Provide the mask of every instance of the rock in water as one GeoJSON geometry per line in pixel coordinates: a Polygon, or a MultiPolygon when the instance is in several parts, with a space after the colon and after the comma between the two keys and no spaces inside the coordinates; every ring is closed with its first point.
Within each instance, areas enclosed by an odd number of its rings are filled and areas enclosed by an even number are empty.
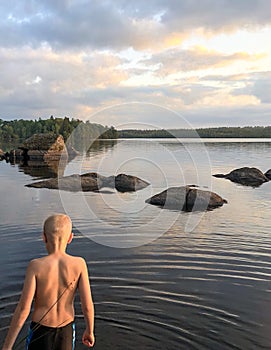
{"type": "Polygon", "coordinates": [[[115,188],[120,192],[136,191],[144,188],[150,185],[149,184],[149,183],[135,176],[123,174],[120,174],[115,177],[115,188]]]}
{"type": "Polygon", "coordinates": [[[217,194],[211,191],[201,190],[202,189],[189,188],[186,199],[186,209],[187,211],[204,210],[211,210],[221,206],[226,203],[227,203],[227,201],[217,194]]]}
{"type": "Polygon", "coordinates": [[[264,174],[263,175],[262,171],[256,168],[252,167],[245,167],[237,169],[236,169],[227,174],[216,174],[212,176],[220,178],[225,178],[230,180],[233,182],[238,183],[243,185],[256,187],[259,186],[265,182],[269,181],[268,177],[264,174]]]}
{"type": "Polygon", "coordinates": [[[54,178],[33,183],[26,185],[27,187],[44,188],[53,189],[57,189],[69,191],[98,191],[104,187],[115,188],[119,191],[123,192],[136,191],[144,188],[150,184],[137,177],[131,175],[121,174],[116,176],[112,176],[106,177],[98,174],[98,173],[93,172],[91,173],[87,173],[80,175],[76,174],[68,176],[58,178],[54,178]]]}
{"type": "Polygon", "coordinates": [[[96,191],[99,189],[97,180],[93,177],[89,176],[90,177],[82,177],[78,174],[74,174],[72,175],[58,178],[54,178],[33,183],[26,185],[28,187],[40,188],[55,189],[77,192],[78,191],[96,191]]]}
{"type": "Polygon", "coordinates": [[[49,133],[43,133],[45,134],[40,133],[42,134],[35,134],[30,137],[24,141],[20,147],[20,148],[30,150],[43,150],[57,152],[61,152],[64,150],[65,146],[64,140],[62,136],[60,135],[53,135],[49,133]]]}
{"type": "Polygon", "coordinates": [[[214,192],[202,190],[200,189],[188,186],[183,186],[179,187],[175,187],[169,188],[161,193],[157,194],[146,200],[146,203],[156,205],[164,208],[185,211],[195,211],[210,210],[221,206],[225,203],[227,203],[227,201],[214,192]]]}
{"type": "Polygon", "coordinates": [[[170,209],[183,210],[185,210],[186,206],[186,198],[189,187],[185,186],[181,186],[183,187],[173,187],[163,191],[162,192],[157,194],[146,200],[146,203],[159,206],[170,209]]]}

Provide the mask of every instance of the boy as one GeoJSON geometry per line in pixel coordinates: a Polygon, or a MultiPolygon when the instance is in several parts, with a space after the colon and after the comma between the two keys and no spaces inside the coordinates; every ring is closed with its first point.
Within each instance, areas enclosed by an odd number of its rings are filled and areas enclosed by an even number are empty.
{"type": "Polygon", "coordinates": [[[82,339],[83,344],[91,348],[94,344],[94,309],[89,282],[87,267],[83,258],[71,256],[66,253],[66,247],[72,240],[72,224],[70,219],[67,215],[61,214],[57,214],[49,217],[44,221],[43,238],[48,254],[47,256],[30,261],[26,274],[23,290],[20,299],[13,316],[2,350],[11,350],[19,332],[27,318],[30,312],[32,301],[34,298],[34,307],[30,329],[27,341],[27,349],[32,350],[74,350],[74,299],[77,288],[79,292],[81,305],[85,320],[86,326],[82,339]]]}

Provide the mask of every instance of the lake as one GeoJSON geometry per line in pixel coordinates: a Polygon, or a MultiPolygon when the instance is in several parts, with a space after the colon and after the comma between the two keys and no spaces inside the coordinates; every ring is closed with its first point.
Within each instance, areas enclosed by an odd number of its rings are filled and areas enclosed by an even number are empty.
{"type": "MultiPolygon", "coordinates": [[[[96,171],[106,176],[124,173],[138,176],[152,184],[143,190],[130,193],[121,193],[111,189],[103,189],[102,193],[80,192],[68,192],[55,190],[28,188],[24,186],[39,179],[56,175],[55,165],[15,164],[0,162],[1,197],[0,216],[0,267],[1,277],[0,300],[0,344],[2,344],[10,319],[20,295],[26,267],[30,259],[44,255],[45,251],[41,236],[43,220],[54,212],[65,212],[72,217],[74,228],[74,240],[68,247],[68,253],[83,256],[88,264],[96,313],[96,350],[163,349],[233,350],[271,349],[271,223],[270,219],[271,195],[271,181],[256,188],[239,185],[224,179],[211,177],[216,173],[225,173],[244,166],[256,167],[264,172],[271,168],[271,139],[183,139],[132,139],[99,142],[86,154],[77,156],[61,170],[64,175],[96,171]],[[180,186],[187,184],[199,185],[204,189],[210,189],[226,199],[228,203],[212,211],[187,213],[155,207],[145,203],[147,198],[171,186],[180,186]]],[[[85,349],[80,340],[84,325],[83,317],[77,297],[76,301],[77,349],[85,349]]],[[[25,337],[30,320],[21,332],[20,338],[25,337]]]]}

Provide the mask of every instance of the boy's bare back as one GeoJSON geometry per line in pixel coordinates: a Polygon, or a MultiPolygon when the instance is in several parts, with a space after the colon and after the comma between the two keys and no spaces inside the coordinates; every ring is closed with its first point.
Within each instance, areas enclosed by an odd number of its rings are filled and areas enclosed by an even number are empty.
{"type": "Polygon", "coordinates": [[[84,281],[86,265],[83,259],[78,257],[74,257],[64,253],[65,254],[51,254],[43,258],[32,260],[29,266],[30,272],[35,276],[36,286],[34,309],[32,317],[32,321],[51,327],[57,327],[64,326],[74,320],[74,309],[73,304],[75,293],[77,288],[83,290],[83,284],[88,282],[84,281]]]}
{"type": "Polygon", "coordinates": [[[48,255],[44,257],[32,260],[29,264],[27,270],[22,294],[13,316],[9,330],[2,349],[5,350],[10,350],[14,343],[18,334],[29,314],[34,299],[34,308],[32,316],[33,323],[42,326],[55,328],[64,327],[74,321],[74,298],[76,290],[79,291],[82,313],[83,311],[86,327],[82,339],[83,344],[89,347],[94,346],[94,310],[89,281],[87,266],[83,258],[71,256],[66,253],[66,247],[72,240],[72,224],[70,218],[63,214],[56,214],[47,218],[44,224],[43,238],[48,255]]]}

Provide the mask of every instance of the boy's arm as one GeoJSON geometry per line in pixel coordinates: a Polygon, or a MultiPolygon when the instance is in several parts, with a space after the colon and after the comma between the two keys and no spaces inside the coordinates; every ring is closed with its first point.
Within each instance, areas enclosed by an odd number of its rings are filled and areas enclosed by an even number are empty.
{"type": "Polygon", "coordinates": [[[19,301],[14,313],[2,350],[8,350],[12,348],[19,333],[22,327],[30,312],[32,301],[35,293],[36,287],[36,280],[33,266],[35,262],[31,261],[28,266],[26,273],[23,290],[19,301]]]}
{"type": "Polygon", "coordinates": [[[86,328],[84,333],[82,339],[83,344],[91,348],[94,344],[95,339],[94,336],[94,308],[89,281],[87,266],[84,260],[82,258],[82,270],[78,285],[78,287],[80,298],[82,311],[85,319],[86,324],[86,328]]]}

